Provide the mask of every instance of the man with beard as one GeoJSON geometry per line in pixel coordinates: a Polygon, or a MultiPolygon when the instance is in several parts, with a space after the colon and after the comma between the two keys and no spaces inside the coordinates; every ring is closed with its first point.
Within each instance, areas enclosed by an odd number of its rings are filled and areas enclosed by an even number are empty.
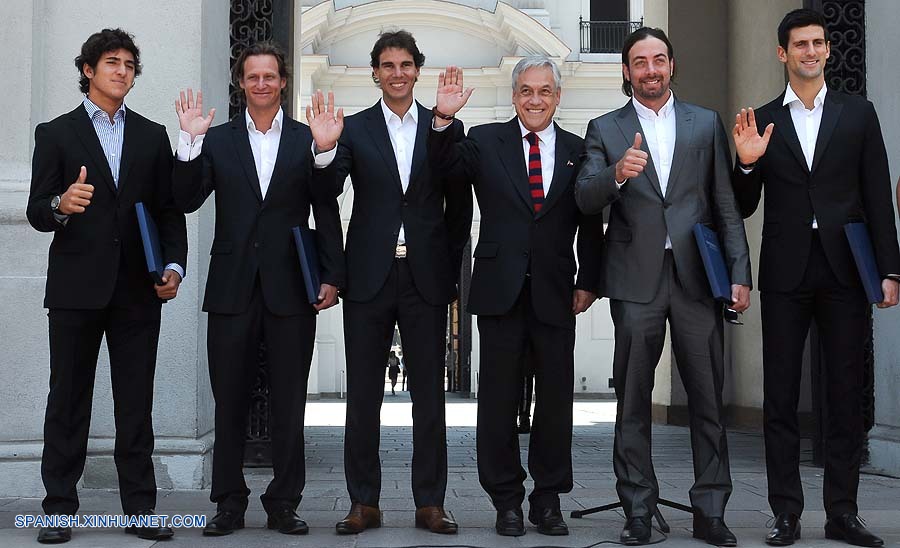
{"type": "Polygon", "coordinates": [[[618,401],[614,454],[617,490],[627,518],[620,540],[627,545],[647,544],[651,537],[650,519],[656,509],[659,490],[650,455],[651,399],[655,369],[663,348],[668,320],[674,353],[689,402],[695,481],[689,493],[694,513],[693,535],[713,545],[734,546],[737,540],[722,520],[731,486],[721,395],[724,374],[722,305],[714,301],[692,230],[698,222],[717,230],[722,241],[722,252],[732,284],[732,309],[739,312],[748,308],[751,279],[748,245],[731,186],[731,161],[722,121],[714,111],[676,100],[669,86],[675,65],[672,45],[663,31],[644,27],[627,37],[622,54],[623,92],[633,98],[623,107],[591,121],[586,138],[587,159],[575,187],[577,204],[585,213],[598,213],[609,205],[610,213],[603,264],[605,295],[609,297],[615,328],[614,385],[618,401]]]}
{"type": "Polygon", "coordinates": [[[900,262],[886,150],[873,104],[861,97],[848,95],[826,88],[824,70],[830,51],[825,19],[818,11],[799,9],[786,14],[779,26],[777,56],[786,67],[789,83],[782,94],[759,110],[747,109],[738,114],[733,132],[737,154],[734,188],[742,213],[747,217],[756,210],[765,185],[765,206],[759,276],[762,322],[764,387],[764,430],[770,507],[777,518],[765,541],[776,546],[790,545],[800,537],[800,518],[804,500],[799,470],[800,440],[797,412],[804,346],[811,320],[816,321],[824,348],[823,373],[828,420],[824,424],[826,445],[823,499],[827,516],[825,537],[863,546],[882,546],[884,541],[868,531],[858,516],[857,496],[864,431],[862,405],[865,339],[870,308],[843,227],[847,222],[866,221],[884,293],[880,308],[897,305],[900,262]]]}

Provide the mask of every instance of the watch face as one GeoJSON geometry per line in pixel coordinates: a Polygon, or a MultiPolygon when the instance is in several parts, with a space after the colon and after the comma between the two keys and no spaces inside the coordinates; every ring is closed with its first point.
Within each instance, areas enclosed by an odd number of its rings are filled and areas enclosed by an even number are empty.
{"type": "Polygon", "coordinates": [[[60,196],[55,196],[51,199],[50,206],[51,204],[51,209],[56,210],[57,210],[60,204],[60,196]]]}

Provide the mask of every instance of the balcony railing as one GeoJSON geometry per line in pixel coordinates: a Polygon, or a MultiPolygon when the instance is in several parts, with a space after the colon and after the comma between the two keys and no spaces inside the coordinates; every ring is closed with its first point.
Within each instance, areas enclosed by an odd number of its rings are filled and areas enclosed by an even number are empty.
{"type": "Polygon", "coordinates": [[[580,43],[581,53],[620,53],[624,44],[626,37],[631,33],[643,26],[643,18],[639,21],[585,21],[579,17],[580,27],[580,43]]]}

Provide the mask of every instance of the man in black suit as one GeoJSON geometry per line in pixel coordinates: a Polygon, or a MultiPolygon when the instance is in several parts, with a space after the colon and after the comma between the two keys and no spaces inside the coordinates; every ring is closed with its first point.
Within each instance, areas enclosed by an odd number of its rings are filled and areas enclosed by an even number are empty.
{"type": "Polygon", "coordinates": [[[242,471],[246,425],[251,390],[258,375],[258,348],[262,337],[267,349],[273,468],[275,475],[261,499],[268,516],[267,527],[285,534],[307,534],[309,526],[295,514],[305,482],[303,423],[309,371],[315,339],[316,313],[337,303],[337,288],[343,285],[344,274],[339,209],[332,192],[334,172],[330,165],[343,122],[342,110],[334,114],[332,97],[327,107],[319,91],[307,111],[308,127],[284,115],[281,105],[288,75],[282,50],[270,43],[262,42],[246,48],[235,63],[233,77],[244,92],[247,108],[229,122],[209,129],[214,112],[204,117],[200,93],[195,103],[191,89],[175,103],[182,129],[175,165],[173,191],[177,205],[185,212],[195,212],[215,190],[216,224],[203,310],[208,312],[208,354],[211,384],[215,401],[215,431],[211,501],[217,504],[217,514],[206,524],[204,535],[223,536],[243,527],[249,492],[242,471]],[[309,303],[291,227],[307,227],[311,208],[316,221],[321,282],[315,305],[309,303]]]}
{"type": "Polygon", "coordinates": [[[766,189],[759,276],[763,339],[764,397],[764,428],[770,505],[777,521],[765,540],[772,545],[791,545],[800,535],[799,517],[804,507],[799,467],[800,438],[797,415],[803,349],[811,319],[817,322],[823,344],[827,408],[824,501],[827,517],[825,536],[864,546],[882,546],[882,540],[867,531],[858,517],[857,496],[860,460],[864,435],[862,407],[864,344],[869,307],[843,227],[847,222],[866,221],[881,276],[884,299],[879,308],[897,305],[900,262],[886,152],[874,107],[868,100],[827,89],[823,70],[831,51],[823,16],[813,10],[796,10],[787,14],[779,25],[777,55],[788,71],[789,83],[782,95],[756,111],[745,109],[738,114],[733,133],[737,151],[734,188],[743,216],[749,216],[757,209],[764,185],[766,189]]]}
{"type": "MultiPolygon", "coordinates": [[[[76,487],[85,466],[96,364],[102,337],[107,336],[116,428],[115,457],[123,512],[127,515],[154,514],[156,488],[152,460],[154,441],[152,418],[153,385],[162,302],[175,297],[186,266],[187,242],[184,216],[174,208],[170,194],[172,152],[165,128],[126,108],[123,101],[141,70],[139,50],[130,35],[120,29],[106,29],[89,37],[74,62],[80,73],[80,88],[86,97],[76,109],[36,128],[31,187],[26,214],[34,229],[55,234],[50,248],[44,306],[49,309],[50,387],[45,417],[42,477],[47,493],[42,506],[47,515],[75,515],[79,505],[76,487]],[[147,269],[134,204],[142,201],[157,222],[165,267],[162,285],[154,285],[147,269]]],[[[70,527],[42,527],[37,538],[41,543],[66,542],[72,536],[70,527]]],[[[173,536],[169,527],[142,527],[125,529],[146,539],[161,539],[173,536]]]]}
{"type": "Polygon", "coordinates": [[[372,78],[382,91],[382,98],[374,106],[347,118],[336,157],[338,193],[349,173],[353,187],[353,208],[346,240],[347,283],[343,308],[348,379],[344,463],[347,485],[352,504],[349,514],[335,526],[339,534],[354,534],[381,524],[379,505],[381,478],[379,453],[380,423],[379,410],[383,400],[384,369],[396,323],[402,336],[406,375],[413,404],[413,441],[412,486],[416,509],[415,525],[439,533],[457,533],[457,525],[443,510],[447,476],[444,398],[444,353],[448,303],[455,298],[462,251],[469,234],[471,218],[471,194],[450,189],[426,158],[425,143],[431,118],[430,111],[414,101],[413,90],[425,58],[408,31],[383,32],[371,51],[372,78]]]}
{"type": "Polygon", "coordinates": [[[474,186],[482,215],[468,308],[477,318],[481,344],[477,428],[478,478],[497,509],[496,532],[502,536],[525,535],[522,507],[526,474],[520,463],[516,420],[527,347],[536,373],[536,404],[530,440],[528,466],[535,485],[529,497],[529,519],[543,535],[565,535],[569,533],[560,511],[559,494],[572,490],[571,438],[574,371],[575,317],[594,302],[599,286],[602,215],[581,215],[576,205],[573,191],[584,141],[551,121],[561,97],[559,68],[543,55],[521,59],[512,72],[512,98],[517,116],[507,122],[472,127],[466,140],[458,142],[453,131],[462,132],[461,123],[452,120],[473,92],[464,88],[461,68],[450,67],[440,76],[433,125],[428,144],[430,162],[465,187],[474,186]],[[577,277],[574,242],[578,232],[577,277]]]}
{"type": "Polygon", "coordinates": [[[737,540],[724,522],[725,508],[732,489],[722,402],[724,371],[722,304],[714,300],[692,230],[698,222],[714,228],[720,237],[722,254],[732,286],[731,308],[739,312],[748,308],[751,277],[748,244],[731,186],[732,167],[725,128],[715,111],[677,100],[669,86],[675,67],[673,48],[663,30],[644,27],[627,36],[622,52],[623,92],[632,99],[623,107],[590,121],[586,138],[587,157],[576,186],[576,198],[582,211],[595,214],[609,206],[610,216],[605,238],[604,287],[615,326],[614,384],[618,401],[614,453],[617,491],[627,518],[620,540],[627,545],[647,544],[651,537],[650,519],[656,509],[659,489],[651,457],[651,399],[655,370],[664,346],[667,322],[671,330],[672,347],[689,402],[695,481],[689,492],[694,515],[693,535],[711,544],[734,546],[737,540]]]}

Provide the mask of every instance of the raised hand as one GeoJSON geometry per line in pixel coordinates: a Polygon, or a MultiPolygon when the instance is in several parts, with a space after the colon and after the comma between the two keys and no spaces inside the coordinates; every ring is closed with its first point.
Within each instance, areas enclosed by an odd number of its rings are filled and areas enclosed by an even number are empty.
{"type": "Polygon", "coordinates": [[[202,100],[202,92],[198,90],[196,100],[194,98],[192,89],[188,88],[186,93],[182,90],[179,97],[175,102],[175,108],[179,121],[181,130],[190,134],[192,140],[198,136],[207,133],[215,114],[215,108],[211,109],[206,117],[203,117],[202,100]]]}
{"type": "Polygon", "coordinates": [[[464,107],[475,88],[463,88],[463,72],[461,68],[454,66],[448,66],[445,71],[439,74],[436,98],[436,108],[441,114],[450,115],[454,115],[464,107]]]}
{"type": "Polygon", "coordinates": [[[759,135],[753,108],[743,109],[736,116],[736,121],[733,131],[733,137],[737,154],[741,163],[747,165],[755,163],[765,152],[774,128],[774,123],[769,123],[763,134],[759,135]]]}
{"type": "Polygon", "coordinates": [[[616,182],[621,183],[630,178],[637,177],[644,169],[647,164],[648,154],[640,149],[642,142],[642,137],[640,133],[636,133],[633,144],[630,148],[627,149],[624,155],[615,165],[615,178],[616,182]]]}
{"type": "Polygon", "coordinates": [[[62,214],[67,215],[83,213],[86,208],[90,204],[94,188],[93,185],[86,183],[86,166],[81,166],[79,175],[75,182],[69,186],[67,190],[60,196],[60,203],[57,210],[62,214]]]}
{"type": "Polygon", "coordinates": [[[343,108],[339,108],[336,114],[334,108],[334,96],[332,91],[328,91],[328,100],[327,104],[321,90],[317,90],[311,97],[311,102],[306,109],[306,117],[318,152],[329,151],[335,147],[343,129],[344,121],[343,108]]]}

